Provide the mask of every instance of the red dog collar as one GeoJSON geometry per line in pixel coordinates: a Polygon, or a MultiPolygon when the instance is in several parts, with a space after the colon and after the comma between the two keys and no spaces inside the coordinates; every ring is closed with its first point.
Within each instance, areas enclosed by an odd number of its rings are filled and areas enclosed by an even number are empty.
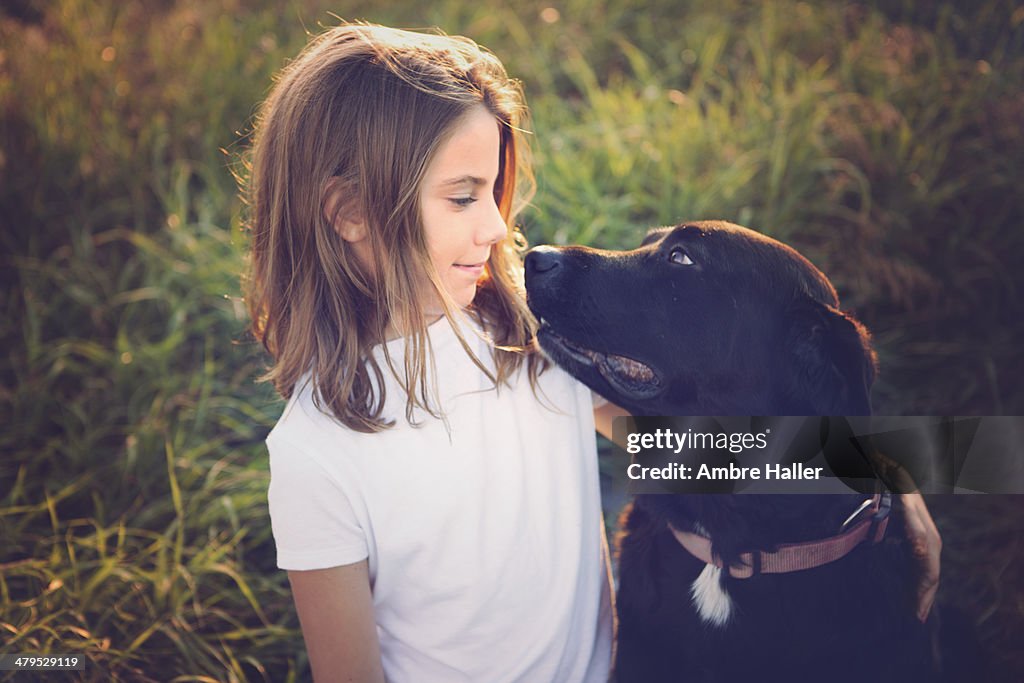
{"type": "MultiPolygon", "coordinates": [[[[880,542],[883,538],[887,527],[891,505],[891,493],[887,493],[876,494],[854,513],[844,526],[866,510],[872,514],[839,534],[828,538],[812,541],[780,545],[775,552],[758,551],[742,553],[740,557],[741,564],[735,564],[728,567],[731,577],[742,579],[761,573],[785,573],[814,568],[840,559],[849,553],[862,542],[870,538],[872,544],[880,542]]],[[[711,548],[711,539],[693,532],[680,531],[670,524],[669,528],[682,547],[703,562],[719,567],[725,567],[721,559],[713,555],[711,548]]]]}

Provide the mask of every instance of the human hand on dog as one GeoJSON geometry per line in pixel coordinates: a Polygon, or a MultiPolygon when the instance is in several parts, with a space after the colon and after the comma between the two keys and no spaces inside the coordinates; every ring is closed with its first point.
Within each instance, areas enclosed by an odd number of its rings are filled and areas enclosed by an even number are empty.
{"type": "Polygon", "coordinates": [[[920,621],[926,621],[936,596],[940,575],[940,558],[942,543],[939,533],[920,493],[900,494],[906,531],[912,554],[918,563],[920,574],[917,592],[917,616],[920,621]]]}

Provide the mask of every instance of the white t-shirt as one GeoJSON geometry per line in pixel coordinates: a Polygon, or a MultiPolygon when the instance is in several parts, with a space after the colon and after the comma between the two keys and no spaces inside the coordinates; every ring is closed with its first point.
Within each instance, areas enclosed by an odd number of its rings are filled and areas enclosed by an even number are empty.
{"type": "MultiPolygon", "coordinates": [[[[445,318],[428,328],[439,377],[438,395],[449,425],[422,413],[418,429],[405,421],[405,396],[392,375],[385,369],[386,415],[397,422],[391,429],[375,434],[356,433],[326,416],[313,405],[311,383],[298,387],[268,438],[271,474],[269,504],[280,569],[310,570],[354,563],[367,558],[385,676],[391,682],[606,682],[613,644],[609,559],[602,521],[591,393],[556,366],[540,375],[540,402],[534,395],[523,371],[514,385],[497,391],[468,357],[445,318]]],[[[465,337],[480,360],[493,368],[489,346],[467,325],[465,337]]],[[[402,368],[403,339],[387,343],[396,367],[402,368]]],[[[374,350],[384,369],[383,352],[374,350]]]]}

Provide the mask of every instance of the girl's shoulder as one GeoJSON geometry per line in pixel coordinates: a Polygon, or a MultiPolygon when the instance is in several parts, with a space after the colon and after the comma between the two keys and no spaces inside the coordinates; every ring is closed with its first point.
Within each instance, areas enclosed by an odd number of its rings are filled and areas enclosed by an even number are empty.
{"type": "Polygon", "coordinates": [[[307,372],[298,381],[280,416],[268,435],[267,442],[282,441],[298,444],[313,443],[320,441],[332,441],[345,437],[346,433],[357,433],[341,424],[321,408],[316,397],[317,389],[312,373],[307,372]]]}
{"type": "MultiPolygon", "coordinates": [[[[399,378],[405,367],[406,339],[396,339],[370,350],[381,370],[385,400],[382,416],[393,425],[379,432],[367,433],[356,431],[342,424],[330,414],[324,402],[318,399],[318,387],[310,372],[301,378],[267,440],[289,443],[304,450],[326,452],[368,452],[395,446],[407,432],[417,439],[422,439],[437,429],[446,434],[444,424],[453,425],[447,418],[456,419],[467,411],[477,413],[483,404],[495,403],[494,409],[511,407],[517,413],[536,411],[577,412],[581,405],[592,406],[590,390],[556,366],[548,366],[540,375],[534,388],[529,380],[525,362],[497,391],[492,380],[495,371],[494,346],[485,329],[477,321],[465,320],[457,323],[468,348],[492,377],[482,371],[462,346],[451,323],[442,318],[427,327],[431,357],[428,362],[431,403],[445,418],[439,419],[418,407],[413,407],[413,427],[407,419],[407,395],[404,383],[399,378]]],[[[370,382],[377,386],[377,379],[372,372],[370,382]]]]}
{"type": "MultiPolygon", "coordinates": [[[[315,444],[324,442],[336,445],[344,443],[358,443],[377,434],[359,432],[344,425],[331,414],[325,402],[320,397],[320,387],[314,374],[308,370],[297,382],[279,418],[267,438],[268,442],[276,440],[302,444],[315,444]]],[[[371,348],[370,352],[382,373],[383,388],[373,372],[369,373],[375,394],[384,388],[386,399],[384,413],[387,418],[404,422],[406,398],[402,382],[394,374],[404,372],[407,339],[399,338],[371,348]]],[[[440,379],[463,375],[466,363],[473,365],[461,345],[451,324],[444,317],[427,327],[429,348],[440,379]]],[[[493,367],[490,351],[491,347],[478,324],[467,321],[459,328],[469,347],[487,367],[493,367]]],[[[451,383],[443,380],[438,387],[442,390],[451,383]]]]}

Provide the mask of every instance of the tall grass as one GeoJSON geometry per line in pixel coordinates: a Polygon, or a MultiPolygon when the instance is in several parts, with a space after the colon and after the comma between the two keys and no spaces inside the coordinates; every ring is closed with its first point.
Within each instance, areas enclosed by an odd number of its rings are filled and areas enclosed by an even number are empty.
{"type": "MultiPolygon", "coordinates": [[[[654,0],[636,8],[624,0],[503,3],[288,3],[180,0],[158,2],[22,1],[0,9],[0,349],[0,641],[4,652],[78,652],[91,662],[81,680],[300,680],[309,674],[284,577],[276,570],[265,505],[266,461],[262,440],[282,406],[258,377],[265,360],[247,337],[238,283],[246,242],[232,174],[271,76],[329,14],[412,27],[437,25],[487,44],[524,83],[533,109],[539,192],[523,223],[531,242],[583,242],[611,248],[632,247],[649,226],[699,218],[732,219],[794,243],[835,279],[845,302],[874,330],[883,363],[875,400],[880,413],[1020,413],[1024,407],[1021,261],[1024,243],[1016,186],[1024,171],[1020,123],[1024,114],[1024,12],[1007,2],[989,1],[964,10],[947,3],[812,4],[654,0]]],[[[954,549],[946,580],[971,587],[976,618],[1002,658],[1023,672],[1022,655],[1007,645],[1024,624],[1023,587],[1006,578],[1020,573],[1022,532],[1004,503],[990,508],[940,509],[954,549]],[[964,557],[980,547],[1002,569],[984,580],[964,557]]]]}

